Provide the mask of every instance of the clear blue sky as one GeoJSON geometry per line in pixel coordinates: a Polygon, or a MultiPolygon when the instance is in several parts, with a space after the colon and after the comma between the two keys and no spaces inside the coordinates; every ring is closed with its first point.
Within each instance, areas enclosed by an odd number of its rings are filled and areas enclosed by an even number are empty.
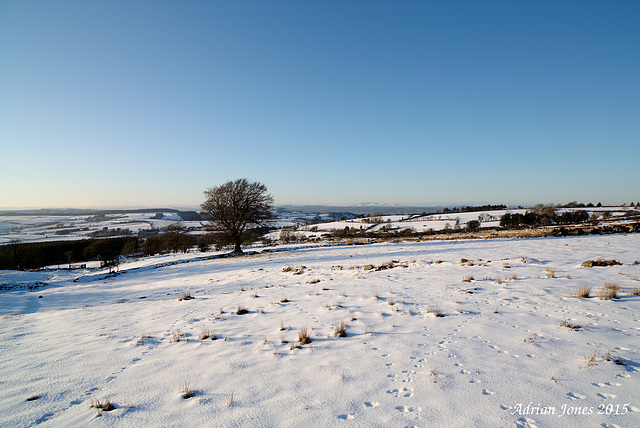
{"type": "Polygon", "coordinates": [[[415,204],[595,202],[616,203],[640,201],[640,1],[602,1],[167,1],[32,1],[0,0],[0,207],[198,206],[206,188],[244,177],[265,183],[278,204],[341,204],[370,202],[415,204]]]}

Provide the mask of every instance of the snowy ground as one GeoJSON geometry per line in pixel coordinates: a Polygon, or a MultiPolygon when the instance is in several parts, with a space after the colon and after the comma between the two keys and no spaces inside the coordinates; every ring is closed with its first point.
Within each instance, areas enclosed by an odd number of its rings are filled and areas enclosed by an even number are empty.
{"type": "Polygon", "coordinates": [[[630,292],[640,284],[640,234],[542,239],[433,242],[322,247],[291,247],[284,251],[229,258],[197,259],[214,253],[160,256],[126,262],[117,276],[108,277],[105,271],[0,272],[0,285],[17,285],[13,291],[0,291],[0,426],[306,426],[417,426],[421,427],[516,426],[640,426],[640,297],[630,292]],[[623,288],[616,300],[600,300],[595,296],[607,281],[623,288]],[[616,258],[623,266],[583,268],[583,260],[616,258]],[[301,326],[309,329],[312,342],[296,348],[301,326]],[[114,403],[115,411],[100,411],[90,406],[97,401],[114,403]],[[580,287],[593,286],[588,300],[572,296],[580,287]],[[335,325],[344,320],[347,337],[334,337],[335,325]],[[198,338],[205,328],[220,337],[216,340],[198,338]],[[191,399],[180,397],[185,384],[196,393],[191,399]],[[394,261],[387,270],[370,269],[394,261]],[[249,313],[237,315],[239,305],[249,313]],[[195,299],[180,300],[187,293],[195,299]],[[438,307],[444,316],[434,316],[438,307]]]}

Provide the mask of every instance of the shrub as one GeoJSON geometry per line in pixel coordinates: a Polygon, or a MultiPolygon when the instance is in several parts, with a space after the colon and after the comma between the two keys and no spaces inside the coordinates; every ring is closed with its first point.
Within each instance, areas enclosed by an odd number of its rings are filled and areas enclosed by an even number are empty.
{"type": "Polygon", "coordinates": [[[594,267],[605,267],[618,265],[622,265],[623,264],[616,260],[605,260],[601,258],[600,258],[596,260],[588,260],[582,263],[581,266],[589,268],[594,267]]]}
{"type": "Polygon", "coordinates": [[[239,305],[236,312],[239,315],[241,315],[249,313],[248,309],[247,309],[241,305],[239,305]]]}

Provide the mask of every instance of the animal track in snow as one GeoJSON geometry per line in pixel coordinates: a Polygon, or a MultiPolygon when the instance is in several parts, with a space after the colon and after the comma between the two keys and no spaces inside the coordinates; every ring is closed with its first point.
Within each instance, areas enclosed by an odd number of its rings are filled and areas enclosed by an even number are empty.
{"type": "Polygon", "coordinates": [[[420,412],[423,410],[419,407],[413,408],[415,407],[401,406],[396,406],[395,409],[401,412],[416,412],[414,411],[420,412]]]}
{"type": "Polygon", "coordinates": [[[534,420],[529,418],[523,417],[524,418],[519,418],[516,422],[516,427],[519,428],[537,428],[537,425],[534,424],[538,423],[534,420]]]}
{"type": "Polygon", "coordinates": [[[355,414],[351,414],[352,413],[348,414],[344,414],[338,415],[339,420],[340,419],[347,420],[353,420],[355,418],[355,414]]]}
{"type": "Polygon", "coordinates": [[[572,400],[584,399],[587,397],[584,395],[578,393],[570,392],[566,395],[572,400]]]}
{"type": "Polygon", "coordinates": [[[608,393],[598,393],[597,395],[603,399],[612,399],[617,398],[617,395],[608,393]]]}
{"type": "Polygon", "coordinates": [[[607,382],[603,383],[593,383],[591,384],[597,387],[614,386],[621,386],[621,384],[620,383],[616,383],[607,382]]]}
{"type": "Polygon", "coordinates": [[[388,390],[386,392],[396,397],[403,397],[407,398],[412,396],[413,394],[413,388],[404,388],[400,389],[396,389],[388,390]]]}

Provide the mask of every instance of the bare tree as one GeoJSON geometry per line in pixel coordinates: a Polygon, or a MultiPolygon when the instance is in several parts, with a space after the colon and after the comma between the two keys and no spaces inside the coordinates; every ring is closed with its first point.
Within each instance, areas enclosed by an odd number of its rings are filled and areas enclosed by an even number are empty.
{"type": "Polygon", "coordinates": [[[250,228],[262,225],[272,218],[272,211],[273,197],[267,193],[266,185],[256,182],[250,182],[246,179],[238,179],[208,189],[204,192],[206,196],[206,200],[201,206],[204,215],[210,222],[212,227],[224,231],[229,242],[234,245],[233,253],[242,253],[241,245],[246,240],[245,232],[250,228]]]}

